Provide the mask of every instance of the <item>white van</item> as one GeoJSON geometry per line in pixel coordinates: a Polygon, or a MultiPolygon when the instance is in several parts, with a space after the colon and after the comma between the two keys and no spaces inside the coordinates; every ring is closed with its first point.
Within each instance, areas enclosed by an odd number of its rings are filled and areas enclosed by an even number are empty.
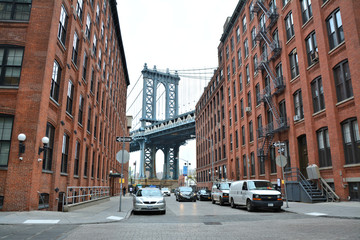
{"type": "Polygon", "coordinates": [[[248,211],[253,211],[256,207],[265,208],[271,208],[275,210],[280,211],[283,204],[281,193],[273,188],[271,182],[264,180],[244,180],[238,181],[232,183],[230,187],[229,195],[229,199],[231,207],[234,208],[239,205],[246,206],[248,211]]]}

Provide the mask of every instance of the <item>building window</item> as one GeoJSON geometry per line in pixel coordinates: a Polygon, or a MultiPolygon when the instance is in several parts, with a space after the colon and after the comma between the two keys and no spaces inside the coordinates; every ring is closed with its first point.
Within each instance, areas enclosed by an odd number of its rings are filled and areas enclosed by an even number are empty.
{"type": "Polygon", "coordinates": [[[95,76],[95,72],[93,68],[91,70],[91,77],[90,86],[90,90],[93,94],[94,90],[95,76]]]}
{"type": "Polygon", "coordinates": [[[337,101],[340,102],[344,100],[353,96],[353,92],[350,73],[348,61],[344,60],[333,68],[335,84],[336,87],[337,101]]]}
{"type": "Polygon", "coordinates": [[[334,48],[344,41],[344,35],[343,31],[342,22],[340,11],[338,8],[337,10],[332,13],[326,20],[328,33],[329,40],[330,50],[334,48]]]}
{"type": "Polygon", "coordinates": [[[226,58],[228,61],[229,57],[229,48],[227,44],[226,49],[226,58]]]}
{"type": "Polygon", "coordinates": [[[260,86],[258,82],[255,87],[256,94],[255,98],[256,96],[256,105],[259,105],[261,103],[260,100],[260,86]]]}
{"type": "Polygon", "coordinates": [[[61,168],[61,173],[67,173],[68,159],[69,140],[69,136],[66,134],[63,135],[62,150],[61,168]]]}
{"type": "Polygon", "coordinates": [[[61,10],[59,24],[58,34],[58,38],[63,45],[65,45],[66,35],[68,19],[68,16],[64,6],[62,4],[61,10]]]}
{"type": "Polygon", "coordinates": [[[319,166],[322,167],[327,167],[332,166],[331,157],[330,147],[329,138],[328,128],[327,127],[325,128],[321,128],[321,129],[317,131],[318,148],[319,156],[319,166]]]}
{"type": "Polygon", "coordinates": [[[230,45],[232,53],[234,50],[234,39],[235,38],[231,37],[230,45]]]}
{"type": "Polygon", "coordinates": [[[73,101],[74,93],[74,86],[72,82],[70,80],[68,84],[67,99],[67,103],[66,108],[67,114],[68,112],[71,116],[72,114],[73,101]]]}
{"type": "Polygon", "coordinates": [[[262,157],[258,157],[259,165],[259,173],[260,175],[264,175],[265,173],[265,162],[263,158],[262,157]]]}
{"type": "Polygon", "coordinates": [[[240,30],[239,25],[236,30],[236,39],[238,43],[240,40],[240,30]]]}
{"type": "Polygon", "coordinates": [[[345,121],[341,123],[342,127],[342,131],[344,144],[344,148],[345,160],[346,164],[351,164],[360,163],[360,137],[358,123],[356,118],[352,118],[352,119],[345,120],[345,121]]]}
{"type": "Polygon", "coordinates": [[[238,66],[241,66],[242,62],[241,49],[241,48],[237,51],[238,61],[238,66]]]}
{"type": "Polygon", "coordinates": [[[84,99],[82,95],[80,95],[79,100],[79,106],[78,119],[78,123],[81,125],[83,125],[83,113],[84,103],[84,99]]]}
{"type": "Polygon", "coordinates": [[[291,74],[291,78],[293,79],[297,76],[299,75],[299,71],[298,58],[296,49],[295,49],[289,54],[290,66],[291,74]]]}
{"type": "Polygon", "coordinates": [[[233,143],[232,134],[230,134],[230,151],[234,150],[233,149],[233,143]]]}
{"type": "Polygon", "coordinates": [[[91,18],[89,14],[87,16],[85,31],[85,35],[88,40],[90,40],[91,28],[91,18]]]}
{"type": "Polygon", "coordinates": [[[12,116],[8,116],[0,115],[0,167],[7,167],[9,158],[10,148],[12,130],[13,122],[13,118],[12,116]]]}
{"type": "Polygon", "coordinates": [[[238,130],[236,130],[235,133],[235,145],[237,149],[239,145],[238,136],[238,130]]]}
{"type": "Polygon", "coordinates": [[[28,21],[30,16],[31,6],[32,1],[30,0],[21,0],[23,1],[15,0],[5,0],[7,1],[2,0],[0,4],[0,20],[11,20],[28,21]]]}
{"type": "MultiPolygon", "coordinates": [[[[299,90],[295,92],[293,96],[294,98],[295,115],[297,118],[296,120],[299,120],[304,118],[304,113],[303,108],[302,97],[301,90],[299,90]]],[[[295,116],[294,119],[295,120],[295,116]]]]}
{"type": "Polygon", "coordinates": [[[313,15],[312,12],[311,0],[300,0],[301,8],[302,12],[302,16],[303,24],[307,22],[312,16],[313,15]]]}
{"type": "Polygon", "coordinates": [[[244,154],[243,157],[243,176],[246,177],[247,175],[247,161],[246,154],[244,154]]]}
{"type": "Polygon", "coordinates": [[[250,82],[250,77],[249,64],[247,64],[246,67],[246,84],[249,84],[250,82]]]}
{"type": "Polygon", "coordinates": [[[51,171],[52,169],[52,160],[54,143],[55,129],[55,127],[49,123],[47,123],[46,130],[46,137],[50,138],[49,139],[49,142],[47,146],[46,152],[44,154],[44,158],[42,162],[43,162],[42,169],[46,171],[51,171]]]}
{"type": "Polygon", "coordinates": [[[245,58],[247,58],[249,54],[248,43],[248,39],[245,39],[244,44],[244,50],[245,58]]]}
{"type": "Polygon", "coordinates": [[[87,52],[84,52],[83,65],[83,72],[82,79],[86,82],[87,66],[88,61],[88,57],[86,53],[87,52]]]}
{"type": "Polygon", "coordinates": [[[250,90],[247,94],[247,98],[248,104],[247,106],[251,108],[251,92],[250,90]]]}
{"type": "Polygon", "coordinates": [[[247,28],[246,21],[246,16],[245,14],[242,20],[242,26],[243,34],[245,32],[247,28]]]}
{"type": "Polygon", "coordinates": [[[79,43],[79,39],[77,34],[75,31],[74,36],[73,43],[72,56],[72,60],[75,65],[77,65],[78,55],[79,43]]]}
{"type": "Polygon", "coordinates": [[[253,3],[252,1],[249,5],[249,11],[250,19],[250,23],[252,21],[254,17],[254,12],[253,14],[252,7],[253,3]]]}
{"type": "Polygon", "coordinates": [[[90,132],[91,130],[91,106],[89,106],[88,111],[87,127],[87,131],[90,132]]]}
{"type": "Polygon", "coordinates": [[[321,110],[325,109],[324,94],[323,90],[322,81],[321,77],[319,77],[317,78],[311,82],[311,87],[313,102],[313,107],[314,113],[315,113],[321,110]]]}
{"type": "Polygon", "coordinates": [[[254,138],[253,133],[253,123],[251,120],[249,123],[249,141],[252,142],[253,142],[254,138]]]}
{"type": "Polygon", "coordinates": [[[88,161],[89,149],[86,145],[85,155],[84,164],[84,177],[87,177],[88,175],[88,161]]]}
{"type": "Polygon", "coordinates": [[[232,124],[232,114],[230,109],[229,111],[229,126],[233,125],[232,124]]]}
{"type": "Polygon", "coordinates": [[[252,45],[252,47],[253,49],[256,45],[256,29],[254,26],[251,31],[252,45]]]}
{"type": "Polygon", "coordinates": [[[233,57],[232,60],[232,73],[233,75],[236,71],[235,57],[233,57]]]}
{"type": "Polygon", "coordinates": [[[272,146],[270,148],[270,161],[271,169],[271,173],[275,173],[277,172],[276,163],[276,155],[275,148],[276,147],[272,146]]]}
{"type": "Polygon", "coordinates": [[[241,129],[242,144],[243,145],[245,145],[245,126],[242,126],[241,129]]]}
{"type": "Polygon", "coordinates": [[[257,130],[258,134],[258,138],[259,138],[263,136],[259,133],[262,133],[262,117],[260,114],[257,118],[257,122],[258,132],[257,130]]]}
{"type": "Polygon", "coordinates": [[[283,7],[287,5],[291,0],[282,0],[283,6],[283,7]]]}
{"type": "Polygon", "coordinates": [[[236,123],[238,119],[237,114],[237,106],[235,103],[234,108],[234,117],[236,123]]]}
{"type": "Polygon", "coordinates": [[[243,84],[242,73],[240,73],[239,76],[239,83],[240,93],[243,89],[243,84]]]}
{"type": "Polygon", "coordinates": [[[291,11],[290,14],[289,12],[285,18],[285,23],[286,31],[287,41],[294,36],[294,27],[292,13],[291,11]]]}
{"type": "Polygon", "coordinates": [[[308,64],[309,66],[317,62],[318,60],[318,49],[317,45],[315,32],[313,32],[309,34],[309,36],[305,39],[306,45],[307,56],[308,64]]]}
{"type": "Polygon", "coordinates": [[[95,55],[96,55],[97,47],[97,38],[95,34],[94,33],[93,40],[93,47],[92,51],[93,49],[92,54],[95,55]]]}
{"type": "Polygon", "coordinates": [[[286,126],[287,124],[287,118],[286,107],[285,100],[283,100],[279,102],[279,108],[280,118],[280,122],[281,126],[286,126]]]}
{"type": "Polygon", "coordinates": [[[240,108],[241,112],[241,118],[244,117],[244,108],[243,99],[241,99],[240,102],[240,106],[241,110],[240,108]]]}
{"type": "Polygon", "coordinates": [[[21,72],[23,56],[24,49],[22,47],[12,46],[0,46],[0,86],[18,86],[19,84],[21,72]]]}
{"type": "Polygon", "coordinates": [[[251,163],[251,175],[254,176],[255,174],[255,159],[254,152],[252,152],[250,153],[251,163]]]}
{"type": "Polygon", "coordinates": [[[79,18],[81,22],[82,19],[83,13],[83,0],[77,0],[76,10],[78,18],[79,18]]]}
{"type": "Polygon", "coordinates": [[[76,141],[75,150],[74,168],[74,176],[78,176],[79,174],[79,167],[80,151],[81,151],[80,146],[80,142],[78,141],[76,141]]]}
{"type": "Polygon", "coordinates": [[[57,102],[58,102],[59,98],[60,79],[61,73],[61,69],[59,66],[58,62],[55,59],[53,67],[52,79],[51,84],[50,97],[57,102]]]}
{"type": "Polygon", "coordinates": [[[97,4],[96,9],[96,23],[99,24],[100,16],[100,11],[99,4],[97,4]]]}
{"type": "Polygon", "coordinates": [[[257,67],[258,67],[257,54],[255,54],[253,58],[253,65],[254,71],[254,75],[258,72],[257,67]]]}
{"type": "Polygon", "coordinates": [[[38,209],[42,209],[49,208],[49,194],[47,193],[39,193],[39,202],[38,209]]]}

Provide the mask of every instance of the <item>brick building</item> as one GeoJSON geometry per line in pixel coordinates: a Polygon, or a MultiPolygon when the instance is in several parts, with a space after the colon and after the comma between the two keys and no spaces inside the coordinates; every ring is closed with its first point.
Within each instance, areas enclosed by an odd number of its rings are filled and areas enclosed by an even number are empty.
{"type": "Polygon", "coordinates": [[[5,211],[38,210],[36,209],[60,210],[68,187],[74,185],[73,195],[89,194],[84,189],[90,186],[110,186],[111,194],[119,194],[119,181],[109,177],[110,170],[114,173],[120,172],[121,165],[115,160],[116,153],[122,146],[114,140],[116,136],[128,135],[127,122],[125,113],[126,101],[126,92],[129,81],[115,0],[53,0],[49,1],[31,0],[19,1],[0,1],[0,208],[5,211]],[[42,139],[46,135],[49,140],[45,152],[42,139]],[[22,132],[26,137],[25,141],[19,141],[18,137],[22,132]]]}
{"type": "Polygon", "coordinates": [[[360,0],[239,0],[232,16],[227,19],[218,49],[218,69],[197,104],[196,113],[197,152],[197,171],[198,187],[211,187],[212,165],[214,163],[214,179],[267,179],[275,183],[282,178],[282,169],[275,164],[279,150],[272,145],[279,141],[285,144],[284,153],[287,163],[285,170],[290,173],[298,169],[307,178],[306,166],[315,164],[319,167],[321,176],[342,200],[360,200],[360,137],[358,123],[360,116],[360,82],[358,78],[360,69],[360,19],[356,16],[360,11],[360,0]],[[214,146],[213,154],[211,144],[214,146]]]}

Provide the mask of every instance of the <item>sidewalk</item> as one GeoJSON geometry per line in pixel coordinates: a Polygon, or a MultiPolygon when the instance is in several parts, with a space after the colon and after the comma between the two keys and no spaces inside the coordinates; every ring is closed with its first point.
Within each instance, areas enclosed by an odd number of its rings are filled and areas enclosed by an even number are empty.
{"type": "Polygon", "coordinates": [[[292,202],[288,203],[289,207],[288,209],[285,201],[282,209],[289,212],[314,216],[328,217],[339,218],[360,219],[360,202],[328,202],[314,203],[292,202]]]}
{"type": "Polygon", "coordinates": [[[122,198],[121,211],[120,213],[119,210],[120,201],[119,196],[115,197],[111,197],[110,200],[99,204],[68,212],[46,211],[13,212],[0,212],[0,224],[87,224],[106,223],[120,221],[129,217],[131,213],[133,205],[132,200],[133,200],[132,196],[128,195],[122,198]]]}

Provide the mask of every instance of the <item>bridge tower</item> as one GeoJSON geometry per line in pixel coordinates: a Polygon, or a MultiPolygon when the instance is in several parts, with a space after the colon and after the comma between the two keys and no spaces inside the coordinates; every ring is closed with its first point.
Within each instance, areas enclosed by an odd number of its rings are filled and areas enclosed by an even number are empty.
{"type": "MultiPolygon", "coordinates": [[[[165,105],[165,120],[172,119],[178,116],[178,86],[180,78],[176,72],[175,75],[170,74],[168,70],[166,73],[158,72],[155,65],[153,70],[148,69],[146,62],[142,71],[143,77],[143,100],[142,109],[141,128],[144,129],[148,124],[152,124],[160,121],[156,118],[157,108],[156,110],[157,88],[160,83],[165,87],[165,99],[166,97],[165,105]]],[[[164,154],[164,160],[163,179],[178,179],[178,156],[180,143],[167,143],[160,146],[153,144],[144,137],[142,140],[138,141],[140,146],[140,162],[139,177],[140,179],[149,178],[149,179],[156,178],[156,150],[162,150],[164,154]],[[173,172],[172,178],[170,172],[173,172]],[[144,174],[148,171],[148,175],[144,174]]]]}

